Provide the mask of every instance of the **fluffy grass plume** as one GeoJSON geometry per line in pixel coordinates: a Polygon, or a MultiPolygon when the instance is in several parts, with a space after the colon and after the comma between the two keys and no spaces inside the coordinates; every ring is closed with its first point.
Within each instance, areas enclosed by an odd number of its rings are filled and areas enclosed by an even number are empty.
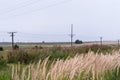
{"type": "Polygon", "coordinates": [[[116,73],[116,77],[117,75],[119,80],[120,78],[119,79],[120,71],[119,69],[120,65],[120,56],[119,52],[113,52],[113,54],[105,54],[107,55],[99,54],[94,54],[94,52],[88,52],[88,54],[81,54],[74,56],[76,57],[70,58],[65,59],[67,60],[58,59],[57,61],[53,61],[52,64],[49,64],[49,58],[46,58],[45,60],[41,61],[40,59],[38,63],[30,64],[29,65],[25,67],[21,67],[21,65],[20,64],[16,65],[13,65],[12,70],[12,75],[11,73],[12,79],[13,80],[105,80],[106,74],[112,74],[112,71],[116,69],[117,69],[116,73]],[[110,71],[109,72],[109,73],[106,72],[110,71]]]}

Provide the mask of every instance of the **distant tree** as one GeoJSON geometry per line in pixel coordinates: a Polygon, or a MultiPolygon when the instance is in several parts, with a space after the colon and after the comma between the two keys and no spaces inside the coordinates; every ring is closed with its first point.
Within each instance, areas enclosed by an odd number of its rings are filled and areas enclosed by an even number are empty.
{"type": "Polygon", "coordinates": [[[45,43],[45,41],[42,41],[42,43],[45,43]]]}
{"type": "Polygon", "coordinates": [[[0,47],[0,51],[3,51],[3,47],[0,47]]]}
{"type": "Polygon", "coordinates": [[[82,44],[83,43],[82,40],[78,40],[78,38],[75,42],[75,44],[82,44]]]}

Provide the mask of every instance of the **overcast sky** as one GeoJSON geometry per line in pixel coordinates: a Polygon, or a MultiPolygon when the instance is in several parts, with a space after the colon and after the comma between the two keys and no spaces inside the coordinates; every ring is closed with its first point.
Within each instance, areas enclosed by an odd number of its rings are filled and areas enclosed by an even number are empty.
{"type": "Polygon", "coordinates": [[[120,39],[120,0],[0,0],[0,42],[3,41],[11,41],[10,35],[6,32],[16,31],[17,32],[15,35],[15,40],[20,42],[23,41],[49,41],[70,41],[70,35],[69,37],[70,31],[70,25],[73,24],[74,26],[74,31],[75,37],[74,35],[74,40],[79,39],[84,41],[88,41],[92,40],[94,41],[99,40],[99,37],[102,36],[104,40],[116,40],[120,39]]]}

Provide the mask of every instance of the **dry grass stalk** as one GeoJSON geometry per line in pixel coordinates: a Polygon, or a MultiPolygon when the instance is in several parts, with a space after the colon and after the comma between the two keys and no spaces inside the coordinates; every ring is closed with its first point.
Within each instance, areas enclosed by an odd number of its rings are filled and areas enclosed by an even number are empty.
{"type": "MultiPolygon", "coordinates": [[[[48,58],[46,59],[42,62],[41,60],[36,64],[32,64],[22,69],[22,74],[19,78],[20,73],[18,73],[17,69],[13,66],[12,72],[12,76],[13,80],[20,80],[18,79],[25,80],[30,80],[31,77],[31,80],[59,80],[64,79],[71,80],[76,77],[79,77],[84,70],[86,75],[86,76],[83,77],[87,77],[87,73],[88,75],[90,71],[91,71],[93,75],[93,78],[91,79],[95,80],[97,78],[98,74],[102,74],[103,73],[107,70],[111,70],[117,67],[118,65],[120,68],[120,56],[119,52],[114,52],[111,56],[110,54],[106,55],[100,54],[101,55],[95,54],[92,52],[87,53],[89,54],[83,55],[77,55],[73,58],[67,59],[64,61],[65,60],[60,60],[58,59],[54,64],[53,62],[50,66],[50,69],[47,68],[48,58]],[[29,74],[26,74],[27,73],[29,74]]],[[[102,80],[102,77],[101,78],[102,80]]]]}

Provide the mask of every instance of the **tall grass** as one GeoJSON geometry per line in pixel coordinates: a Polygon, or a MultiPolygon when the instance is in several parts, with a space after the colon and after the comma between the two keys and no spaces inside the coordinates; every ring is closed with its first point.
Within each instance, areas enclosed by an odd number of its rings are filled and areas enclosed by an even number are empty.
{"type": "MultiPolygon", "coordinates": [[[[62,59],[66,59],[68,57],[73,57],[77,54],[75,53],[84,54],[85,54],[89,52],[90,50],[94,52],[94,53],[98,53],[101,54],[99,53],[107,54],[105,53],[111,54],[112,52],[115,48],[111,47],[112,46],[102,45],[104,46],[96,45],[88,45],[88,46],[72,47],[73,48],[67,47],[62,47],[58,46],[52,47],[47,48],[49,47],[41,48],[37,47],[30,49],[20,50],[22,49],[12,51],[8,51],[7,54],[7,56],[5,56],[7,58],[5,58],[8,64],[9,63],[18,63],[18,62],[27,64],[33,62],[37,61],[36,62],[40,59],[43,60],[48,57],[50,57],[49,60],[53,61],[55,59],[59,59],[57,58],[62,59]]],[[[2,56],[0,57],[4,57],[4,56],[2,56]]],[[[2,58],[0,58],[1,61],[2,58]]]]}
{"type": "Polygon", "coordinates": [[[40,59],[38,63],[30,64],[24,67],[22,66],[21,68],[21,64],[16,65],[12,65],[12,70],[11,77],[12,75],[12,80],[118,80],[120,79],[120,55],[118,51],[117,52],[113,52],[113,54],[105,54],[107,55],[99,54],[94,54],[94,52],[87,52],[89,53],[84,55],[82,54],[78,54],[74,57],[72,58],[68,58],[65,60],[61,59],[57,59],[57,60],[52,62],[52,64],[49,64],[49,57],[43,60],[42,62],[40,59]],[[116,75],[112,77],[110,76],[114,74],[116,75]],[[109,76],[109,79],[108,78],[109,76]]]}

